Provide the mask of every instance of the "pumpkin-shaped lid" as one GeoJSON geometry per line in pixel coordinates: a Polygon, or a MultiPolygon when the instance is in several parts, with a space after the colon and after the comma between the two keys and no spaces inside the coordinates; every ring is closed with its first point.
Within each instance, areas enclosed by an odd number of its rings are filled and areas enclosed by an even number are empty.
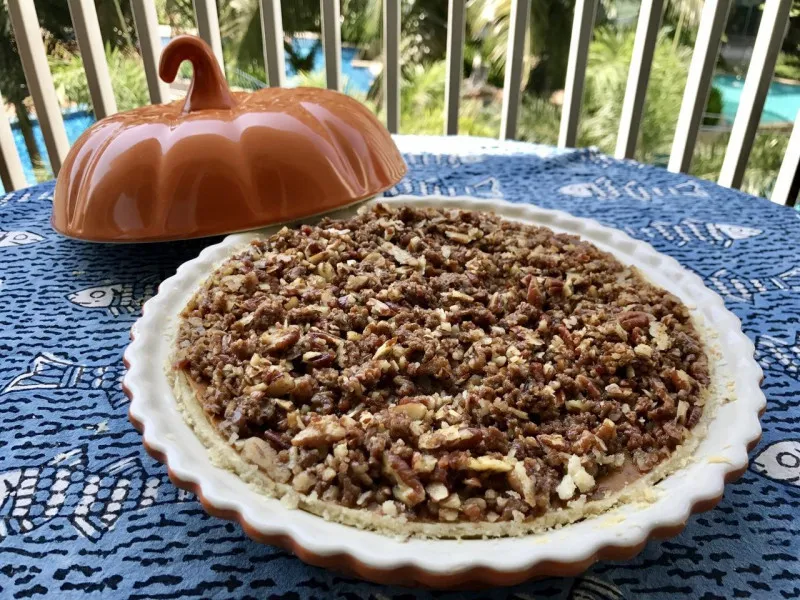
{"type": "Polygon", "coordinates": [[[313,88],[269,88],[253,93],[230,92],[213,53],[201,39],[190,36],[177,36],[162,50],[160,77],[172,83],[183,60],[191,61],[194,71],[192,84],[184,101],[148,106],[110,116],[89,128],[73,145],[59,173],[55,191],[52,224],[58,232],[71,237],[95,241],[159,241],[206,236],[256,228],[325,212],[372,196],[396,184],[404,175],[407,167],[387,130],[363,104],[338,92],[313,88]]]}

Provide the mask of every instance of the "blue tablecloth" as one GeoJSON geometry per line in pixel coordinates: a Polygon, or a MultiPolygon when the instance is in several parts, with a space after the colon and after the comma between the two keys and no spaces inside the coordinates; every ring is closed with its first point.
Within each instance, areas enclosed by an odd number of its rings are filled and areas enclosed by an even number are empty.
{"type": "MultiPolygon", "coordinates": [[[[127,400],[120,389],[121,359],[133,321],[159,281],[214,240],[133,246],[94,245],[60,238],[49,226],[53,182],[0,197],[0,598],[173,598],[177,597],[396,598],[462,598],[465,594],[428,592],[368,584],[304,564],[286,552],[252,542],[235,525],[207,516],[194,497],[171,486],[163,467],[144,454],[140,437],[127,421],[127,400]]],[[[387,194],[445,194],[500,198],[558,208],[615,226],[671,255],[703,277],[743,321],[744,330],[755,342],[769,404],[762,443],[753,452],[751,469],[728,489],[719,508],[692,518],[683,534],[666,542],[651,542],[637,558],[623,564],[601,563],[579,579],[551,579],[507,589],[482,592],[473,597],[608,599],[617,598],[787,598],[800,596],[800,341],[796,336],[800,326],[800,216],[792,210],[703,181],[634,163],[614,160],[590,150],[563,152],[527,144],[472,139],[399,137],[410,175],[387,194]]]]}

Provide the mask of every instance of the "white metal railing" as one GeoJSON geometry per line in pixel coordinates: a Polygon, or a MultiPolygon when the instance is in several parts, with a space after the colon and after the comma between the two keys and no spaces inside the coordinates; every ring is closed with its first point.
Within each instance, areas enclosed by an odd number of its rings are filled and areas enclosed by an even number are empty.
{"type": "Polygon", "coordinates": [[[69,0],[69,7],[82,59],[86,66],[85,70],[94,112],[98,120],[117,112],[117,108],[105,55],[103,42],[97,16],[94,0],[69,0]]]}
{"type": "Polygon", "coordinates": [[[559,147],[574,147],[576,144],[589,48],[598,0],[576,0],[571,41],[570,45],[558,143],[559,147]]]}
{"type": "Polygon", "coordinates": [[[224,62],[221,39],[216,0],[195,0],[194,3],[196,23],[199,36],[210,46],[220,65],[224,73],[224,62]]]}
{"type": "MultiPolygon", "coordinates": [[[[722,185],[740,187],[788,20],[792,0],[767,0],[719,180],[722,185]]],[[[688,172],[710,89],[713,73],[732,0],[705,0],[667,169],[674,172],[688,172]]],[[[33,99],[53,171],[57,174],[69,146],[42,40],[33,0],[6,0],[27,83],[33,99]]],[[[636,32],[634,47],[623,104],[615,155],[624,159],[634,156],[664,0],[643,0],[636,32]]],[[[573,147],[576,143],[589,47],[598,0],[576,0],[558,145],[573,147]]],[[[69,0],[69,6],[96,116],[100,118],[114,113],[116,108],[93,0],[69,0]]],[[[511,6],[500,134],[501,139],[516,137],[525,42],[531,0],[511,0],[511,6]]],[[[387,128],[395,134],[400,128],[400,0],[383,0],[383,101],[387,128]]],[[[445,134],[457,134],[467,0],[448,0],[447,70],[445,88],[445,134]]],[[[158,76],[158,62],[161,50],[154,0],[130,0],[152,103],[168,101],[168,89],[158,76]]],[[[270,86],[284,86],[285,70],[280,0],[260,0],[265,65],[270,86]]],[[[327,87],[341,89],[340,0],[320,0],[327,87]]],[[[780,204],[794,204],[800,185],[800,119],[798,115],[771,199],[780,204]]],[[[0,114],[0,178],[7,190],[26,185],[6,114],[0,114]]],[[[216,0],[194,0],[198,32],[210,45],[221,64],[223,60],[216,0]]]]}
{"type": "Polygon", "coordinates": [[[740,187],[748,158],[749,157],[784,36],[789,23],[789,14],[793,0],[769,0],[765,5],[736,115],[720,173],[719,184],[729,187],[740,187]]]}
{"type": "Polygon", "coordinates": [[[327,88],[338,91],[341,89],[341,36],[340,7],[339,0],[321,0],[322,30],[322,35],[324,42],[324,51],[327,88]]]}
{"type": "Polygon", "coordinates": [[[530,12],[531,0],[512,0],[508,36],[508,45],[504,78],[503,102],[502,106],[500,135],[500,139],[512,139],[516,137],[517,123],[521,91],[523,57],[527,24],[530,12]]]}
{"type": "Polygon", "coordinates": [[[7,4],[26,80],[36,108],[44,141],[53,171],[57,174],[66,156],[69,146],[61,112],[42,40],[37,16],[33,2],[11,1],[7,4]]]}
{"type": "Polygon", "coordinates": [[[694,51],[688,73],[687,81],[679,114],[668,166],[668,171],[679,172],[688,172],[703,114],[707,105],[714,69],[719,51],[719,46],[726,23],[732,0],[705,0],[700,20],[694,51]]]}
{"type": "Polygon", "coordinates": [[[634,43],[633,50],[621,114],[619,130],[615,153],[616,158],[632,158],[634,154],[643,112],[647,88],[663,10],[663,0],[642,0],[634,43]]]}
{"type": "MultiPolygon", "coordinates": [[[[154,2],[150,0],[131,0],[133,16],[147,81],[151,100],[154,105],[169,101],[169,94],[167,85],[160,79],[158,71],[161,48],[161,43],[158,33],[158,20],[154,2]]],[[[24,0],[11,0],[15,1],[26,1],[24,0]]]]}
{"type": "Polygon", "coordinates": [[[269,86],[274,87],[283,87],[285,82],[285,63],[283,41],[283,30],[280,0],[260,0],[260,5],[262,20],[262,37],[265,63],[269,86]]]}

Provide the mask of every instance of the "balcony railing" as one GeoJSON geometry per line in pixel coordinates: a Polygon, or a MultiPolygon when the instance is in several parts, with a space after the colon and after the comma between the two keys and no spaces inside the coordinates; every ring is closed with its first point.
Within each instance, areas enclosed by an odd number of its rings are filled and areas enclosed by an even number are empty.
{"type": "MultiPolygon", "coordinates": [[[[735,120],[733,124],[718,183],[731,188],[740,188],[782,42],[788,26],[792,0],[766,0],[735,120]]],[[[670,172],[688,172],[712,83],[713,73],[732,0],[705,0],[668,164],[670,172]]],[[[8,0],[8,7],[24,71],[40,123],[52,169],[56,175],[70,147],[47,60],[33,0],[8,0]]],[[[664,0],[642,0],[614,155],[618,158],[634,157],[664,0]]],[[[569,148],[576,143],[589,47],[598,0],[576,0],[558,145],[569,148]]],[[[97,119],[117,112],[93,0],[69,0],[69,7],[97,119]]],[[[512,0],[502,105],[500,139],[515,139],[520,102],[524,45],[531,0],[512,0]]],[[[398,133],[400,109],[400,0],[383,0],[384,111],[388,130],[398,133]]],[[[448,0],[447,74],[445,88],[445,134],[457,135],[465,30],[465,0],[448,0]]],[[[163,103],[169,92],[158,76],[158,62],[161,49],[155,5],[152,0],[131,0],[151,102],[163,103]]],[[[260,0],[264,58],[270,86],[283,86],[285,70],[280,0],[260,0]]],[[[320,0],[327,88],[341,88],[341,45],[339,0],[320,0]]],[[[794,205],[800,188],[800,118],[798,114],[771,198],[776,203],[794,205]]],[[[26,182],[6,114],[0,110],[0,178],[7,190],[24,187],[26,182]]],[[[193,0],[198,30],[222,63],[222,51],[216,0],[193,0]]]]}

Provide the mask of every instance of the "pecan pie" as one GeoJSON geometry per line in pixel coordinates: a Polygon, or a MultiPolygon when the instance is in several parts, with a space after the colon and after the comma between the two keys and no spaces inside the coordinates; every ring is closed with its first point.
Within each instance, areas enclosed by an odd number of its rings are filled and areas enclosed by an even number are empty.
{"type": "Polygon", "coordinates": [[[288,228],[255,241],[221,264],[198,290],[182,312],[170,372],[179,405],[216,458],[262,491],[327,518],[382,531],[428,536],[515,535],[575,520],[640,494],[686,459],[712,403],[712,371],[701,329],[683,303],[607,253],[574,236],[503,219],[490,213],[376,205],[365,207],[350,218],[288,228]]]}

